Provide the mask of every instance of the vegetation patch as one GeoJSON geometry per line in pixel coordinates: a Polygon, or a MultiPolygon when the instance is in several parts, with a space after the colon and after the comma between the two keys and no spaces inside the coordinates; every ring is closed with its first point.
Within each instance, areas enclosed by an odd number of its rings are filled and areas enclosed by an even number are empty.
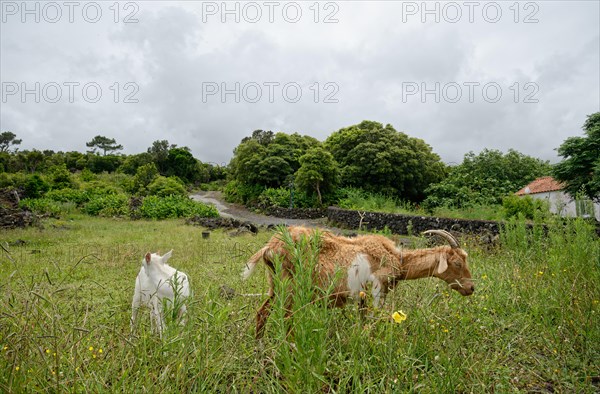
{"type": "MultiPolygon", "coordinates": [[[[512,220],[503,230],[497,248],[481,247],[471,239],[463,239],[476,292],[466,299],[436,280],[401,281],[388,296],[383,309],[373,309],[370,292],[366,292],[367,318],[361,321],[356,304],[350,303],[344,310],[328,308],[313,298],[311,271],[301,264],[296,283],[276,279],[277,297],[261,343],[254,340],[255,313],[264,300],[268,283],[260,271],[244,283],[239,277],[246,261],[273,235],[267,232],[233,238],[214,230],[208,239],[180,220],[130,221],[73,214],[67,229],[62,222],[50,218],[45,229],[31,228],[4,231],[2,240],[14,245],[0,251],[0,387],[3,392],[138,392],[500,392],[596,392],[599,388],[600,329],[597,325],[600,302],[600,243],[591,226],[582,220],[528,229],[523,220],[512,220]],[[130,332],[131,304],[135,281],[145,252],[174,250],[169,264],[188,274],[192,290],[185,324],[167,324],[162,340],[151,332],[149,311],[141,309],[134,334],[130,332]],[[287,332],[285,289],[293,285],[293,335],[287,332]],[[222,285],[234,289],[233,296],[221,297],[222,285]]],[[[310,248],[300,248],[295,255],[303,265],[311,260],[310,248]]]]}

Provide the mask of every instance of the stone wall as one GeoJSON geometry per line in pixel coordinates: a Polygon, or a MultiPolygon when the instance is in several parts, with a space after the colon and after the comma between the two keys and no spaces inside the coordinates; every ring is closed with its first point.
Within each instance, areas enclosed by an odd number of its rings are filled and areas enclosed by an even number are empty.
{"type": "Polygon", "coordinates": [[[411,233],[416,234],[431,229],[440,229],[464,233],[497,235],[499,232],[499,223],[494,221],[458,219],[408,215],[346,210],[335,207],[329,207],[327,211],[328,220],[335,225],[351,229],[359,229],[362,225],[362,229],[375,230],[382,230],[387,226],[393,233],[400,234],[408,234],[411,226],[411,233]]]}
{"type": "Polygon", "coordinates": [[[306,208],[293,208],[271,207],[264,210],[264,213],[268,215],[280,218],[291,219],[314,219],[323,218],[327,217],[328,213],[328,209],[306,208]]]}

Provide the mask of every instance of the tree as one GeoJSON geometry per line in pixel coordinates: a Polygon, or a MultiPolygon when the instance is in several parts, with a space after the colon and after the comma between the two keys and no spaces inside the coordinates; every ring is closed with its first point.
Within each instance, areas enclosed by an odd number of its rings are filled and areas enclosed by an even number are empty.
{"type": "Polygon", "coordinates": [[[588,116],[583,126],[585,133],[585,137],[571,137],[565,140],[557,150],[559,155],[564,159],[554,166],[552,172],[554,178],[565,184],[565,189],[570,195],[574,197],[581,193],[595,201],[600,201],[600,111],[588,116]]]}
{"type": "Polygon", "coordinates": [[[157,140],[152,143],[152,146],[147,149],[147,152],[161,173],[167,173],[166,164],[170,149],[174,149],[178,146],[175,144],[171,144],[166,140],[157,140]]]}
{"type": "Polygon", "coordinates": [[[277,188],[286,184],[286,180],[300,168],[300,158],[310,148],[321,144],[316,139],[306,136],[302,136],[296,133],[289,135],[281,132],[274,134],[270,131],[255,130],[250,137],[245,137],[235,149],[230,165],[231,173],[234,179],[246,185],[255,185],[265,188],[277,188]]]}
{"type": "Polygon", "coordinates": [[[5,131],[7,132],[2,132],[0,135],[0,152],[8,152],[10,147],[12,146],[21,144],[22,140],[20,139],[16,139],[16,134],[13,133],[9,131],[5,131]]]}
{"type": "Polygon", "coordinates": [[[154,163],[148,163],[137,168],[137,170],[133,180],[133,192],[141,195],[145,195],[147,191],[147,186],[155,180],[159,175],[158,169],[154,163]]]}
{"type": "Polygon", "coordinates": [[[185,182],[190,183],[200,183],[208,181],[208,170],[195,158],[193,156],[187,147],[170,149],[163,169],[159,168],[161,175],[168,176],[176,176],[185,182]]]}
{"type": "Polygon", "coordinates": [[[429,209],[441,206],[455,207],[459,208],[480,205],[499,204],[504,196],[515,192],[533,180],[541,176],[548,175],[550,171],[550,166],[548,162],[526,155],[514,150],[510,150],[505,154],[500,151],[485,149],[478,154],[471,152],[465,154],[463,161],[460,165],[451,168],[448,177],[442,181],[429,187],[426,192],[428,196],[423,205],[429,209]]]}
{"type": "Polygon", "coordinates": [[[296,183],[299,188],[308,194],[316,192],[319,205],[323,205],[323,196],[333,192],[339,180],[339,171],[338,166],[332,154],[321,147],[314,147],[309,150],[299,159],[300,163],[300,167],[296,173],[296,183]]]}
{"type": "Polygon", "coordinates": [[[43,164],[46,156],[41,152],[35,149],[31,150],[33,151],[29,151],[24,154],[25,164],[28,171],[32,173],[36,172],[41,164],[43,164]]]}
{"type": "Polygon", "coordinates": [[[96,135],[91,141],[86,143],[87,147],[93,148],[89,153],[95,153],[97,148],[103,151],[103,155],[106,155],[107,152],[113,152],[124,149],[122,145],[117,145],[115,140],[104,136],[96,135]]]}
{"type": "Polygon", "coordinates": [[[444,166],[437,154],[433,153],[431,147],[421,140],[397,131],[389,124],[384,127],[381,123],[370,121],[364,121],[359,124],[344,128],[332,133],[325,142],[325,147],[339,164],[341,173],[341,185],[362,188],[366,190],[395,196],[412,201],[421,201],[425,196],[425,189],[431,184],[440,181],[444,175],[444,166]]]}

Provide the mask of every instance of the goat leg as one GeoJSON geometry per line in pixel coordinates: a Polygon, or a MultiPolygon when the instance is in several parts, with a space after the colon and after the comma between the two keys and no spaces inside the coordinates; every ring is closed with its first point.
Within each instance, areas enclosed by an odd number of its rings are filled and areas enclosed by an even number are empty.
{"type": "Polygon", "coordinates": [[[261,339],[264,333],[264,327],[269,316],[271,312],[271,303],[275,295],[269,295],[269,296],[262,305],[257,312],[256,319],[256,340],[261,339]]]}

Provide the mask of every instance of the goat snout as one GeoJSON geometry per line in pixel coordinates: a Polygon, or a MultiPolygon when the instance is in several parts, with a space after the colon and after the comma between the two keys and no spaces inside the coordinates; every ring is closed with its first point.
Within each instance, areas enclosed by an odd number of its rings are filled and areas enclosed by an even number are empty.
{"type": "Polygon", "coordinates": [[[462,283],[460,281],[456,280],[450,284],[450,287],[460,293],[460,294],[464,296],[468,296],[473,294],[475,290],[475,286],[472,282],[462,283]]]}

